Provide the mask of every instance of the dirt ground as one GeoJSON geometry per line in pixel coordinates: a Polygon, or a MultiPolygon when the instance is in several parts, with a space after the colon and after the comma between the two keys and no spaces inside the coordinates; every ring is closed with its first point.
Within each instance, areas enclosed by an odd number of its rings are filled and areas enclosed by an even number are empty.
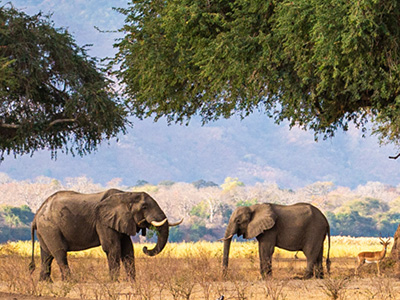
{"type": "MultiPolygon", "coordinates": [[[[400,299],[400,281],[393,282],[390,280],[380,280],[376,282],[367,278],[363,279],[351,280],[344,285],[343,288],[340,288],[341,283],[330,282],[331,286],[318,280],[310,280],[306,281],[298,280],[289,280],[285,282],[274,283],[268,292],[268,285],[264,285],[260,283],[255,283],[248,288],[245,295],[240,296],[238,291],[231,290],[230,292],[215,294],[208,299],[218,300],[221,295],[224,295],[225,299],[281,299],[296,300],[307,299],[311,300],[332,299],[349,299],[353,300],[376,299],[381,300],[388,299],[400,299]]],[[[144,297],[136,296],[134,294],[122,293],[115,297],[107,297],[104,291],[104,297],[94,297],[82,298],[77,295],[73,295],[69,297],[39,296],[26,295],[15,293],[0,292],[0,299],[5,300],[52,300],[56,299],[60,300],[85,299],[118,299],[122,300],[145,299],[144,297]]],[[[193,292],[189,299],[206,299],[200,290],[193,292]]],[[[155,297],[151,299],[174,299],[170,296],[159,298],[155,297]]]]}
{"type": "Polygon", "coordinates": [[[26,295],[11,293],[0,292],[0,299],[3,300],[52,300],[56,299],[61,300],[71,300],[71,298],[59,297],[58,298],[47,296],[36,296],[26,295]]]}
{"type": "Polygon", "coordinates": [[[355,258],[332,258],[331,274],[324,279],[316,279],[304,280],[300,279],[305,267],[305,260],[299,259],[273,259],[273,276],[268,280],[264,281],[260,279],[257,259],[231,259],[229,268],[230,274],[229,280],[223,280],[211,273],[219,273],[220,267],[219,259],[209,259],[203,263],[208,264],[202,271],[202,262],[198,262],[197,266],[193,267],[191,261],[181,261],[175,260],[167,261],[148,259],[137,259],[137,283],[131,283],[122,279],[118,282],[111,282],[107,280],[107,266],[106,261],[99,259],[70,259],[71,269],[77,276],[72,283],[61,282],[57,266],[53,264],[53,274],[54,284],[47,283],[43,286],[37,283],[38,271],[32,277],[22,276],[28,263],[27,259],[22,260],[3,257],[0,261],[0,299],[9,300],[69,300],[74,299],[119,300],[150,299],[160,300],[189,299],[205,299],[216,300],[223,295],[225,300],[281,299],[296,300],[307,299],[311,300],[334,299],[364,300],[375,299],[382,300],[396,299],[400,300],[400,280],[394,277],[393,266],[383,264],[381,268],[383,276],[376,276],[376,265],[366,265],[362,270],[360,276],[354,276],[355,258]],[[201,272],[208,273],[203,277],[198,277],[201,272]],[[33,286],[36,290],[28,289],[27,286],[33,286]],[[166,271],[170,269],[171,273],[165,276],[166,271]]]}

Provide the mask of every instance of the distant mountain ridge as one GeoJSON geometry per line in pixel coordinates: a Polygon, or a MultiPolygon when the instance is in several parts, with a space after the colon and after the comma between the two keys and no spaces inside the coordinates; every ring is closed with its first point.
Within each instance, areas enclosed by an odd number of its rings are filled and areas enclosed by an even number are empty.
{"type": "Polygon", "coordinates": [[[156,123],[151,120],[134,121],[134,125],[125,136],[121,135],[118,141],[104,142],[96,153],[82,157],[74,157],[60,153],[55,161],[50,160],[50,153],[46,151],[35,153],[33,157],[25,156],[14,158],[9,156],[0,165],[0,171],[5,173],[18,180],[36,177],[42,175],[60,179],[85,175],[102,184],[114,178],[121,178],[125,185],[134,185],[139,180],[145,180],[155,184],[164,180],[183,182],[191,182],[201,179],[221,184],[226,177],[237,177],[246,184],[253,184],[257,182],[274,182],[285,188],[295,188],[319,181],[331,181],[338,185],[352,188],[370,181],[377,181],[395,186],[399,185],[398,162],[387,158],[396,151],[388,147],[379,147],[376,140],[372,137],[362,138],[360,132],[354,129],[344,134],[339,132],[333,140],[314,142],[313,133],[295,129],[289,130],[286,125],[277,125],[263,115],[255,114],[242,121],[236,119],[222,120],[202,126],[199,121],[193,120],[189,126],[168,125],[162,120],[156,123]]]}

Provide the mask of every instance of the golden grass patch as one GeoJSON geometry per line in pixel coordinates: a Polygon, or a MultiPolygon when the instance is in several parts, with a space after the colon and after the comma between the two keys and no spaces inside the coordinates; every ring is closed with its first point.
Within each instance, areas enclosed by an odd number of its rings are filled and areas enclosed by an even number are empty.
{"type": "MultiPolygon", "coordinates": [[[[162,257],[181,258],[192,257],[198,257],[206,255],[212,258],[222,257],[223,251],[223,242],[209,242],[202,241],[198,242],[167,243],[166,248],[157,256],[162,257]]],[[[356,257],[359,252],[364,251],[378,251],[382,249],[378,238],[370,237],[351,237],[335,236],[331,238],[331,243],[330,258],[356,257]]],[[[250,258],[258,255],[258,242],[255,240],[244,242],[239,242],[233,241],[231,245],[230,258],[250,258]]],[[[20,241],[16,242],[9,242],[5,244],[0,244],[0,255],[7,255],[16,254],[22,256],[31,256],[32,250],[32,246],[31,241],[20,241]]],[[[74,252],[69,252],[69,256],[74,257],[80,257],[105,258],[105,254],[99,246],[91,249],[74,252]]],[[[142,244],[134,243],[135,255],[136,258],[145,257],[147,256],[141,251],[144,246],[151,248],[155,244],[142,244]]],[[[276,247],[274,256],[281,258],[293,258],[295,252],[287,251],[276,247]]],[[[35,255],[40,255],[40,246],[38,242],[35,242],[35,255]]],[[[325,256],[326,256],[328,245],[326,238],[324,249],[325,256]]],[[[304,258],[303,254],[299,251],[298,258],[304,258]]],[[[392,243],[387,250],[390,253],[392,243]]]]}

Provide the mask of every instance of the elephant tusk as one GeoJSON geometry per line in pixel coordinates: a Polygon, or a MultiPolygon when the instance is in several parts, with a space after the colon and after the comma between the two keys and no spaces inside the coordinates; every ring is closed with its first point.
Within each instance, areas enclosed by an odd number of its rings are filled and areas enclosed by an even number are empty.
{"type": "Polygon", "coordinates": [[[168,223],[170,227],[176,226],[180,225],[183,221],[183,217],[181,220],[175,223],[168,223]]]}
{"type": "Polygon", "coordinates": [[[156,227],[159,227],[165,224],[168,220],[166,217],[164,220],[159,222],[155,221],[152,221],[151,224],[156,227]]]}
{"type": "Polygon", "coordinates": [[[147,220],[143,219],[136,224],[139,225],[146,221],[147,220]]]}
{"type": "Polygon", "coordinates": [[[231,235],[225,238],[218,239],[217,241],[225,241],[230,239],[234,236],[233,235],[232,233],[231,235]]]}

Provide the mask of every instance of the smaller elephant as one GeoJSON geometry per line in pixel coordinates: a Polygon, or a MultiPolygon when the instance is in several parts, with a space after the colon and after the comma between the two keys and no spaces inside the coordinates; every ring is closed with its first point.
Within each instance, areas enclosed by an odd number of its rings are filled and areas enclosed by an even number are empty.
{"type": "Polygon", "coordinates": [[[224,240],[223,265],[223,272],[226,276],[228,266],[230,246],[233,235],[242,236],[246,239],[256,238],[259,244],[260,270],[263,279],[272,273],[272,256],[276,247],[291,251],[303,251],[307,259],[307,266],[304,278],[310,278],[314,276],[318,278],[323,278],[323,269],[322,265],[324,241],[327,234],[328,236],[328,252],[326,262],[328,274],[330,270],[330,261],[329,257],[330,247],[330,228],[327,220],[320,210],[312,205],[305,203],[299,203],[292,205],[283,205],[264,203],[245,207],[238,207],[232,214],[226,229],[225,237],[220,240],[224,240]]]}
{"type": "Polygon", "coordinates": [[[92,194],[84,194],[71,191],[60,191],[47,198],[38,210],[33,220],[31,229],[32,239],[32,261],[29,267],[32,273],[35,269],[34,254],[34,234],[36,229],[40,243],[41,257],[41,267],[40,280],[51,281],[50,275],[52,262],[55,257],[60,268],[63,281],[70,273],[67,258],[67,252],[83,250],[101,245],[107,256],[111,279],[116,280],[119,274],[121,260],[128,275],[133,281],[135,277],[135,267],[133,246],[130,236],[134,236],[141,231],[142,235],[146,235],[146,229],[150,227],[156,228],[159,233],[157,243],[153,249],[143,248],[143,252],[150,256],[156,255],[161,252],[167,243],[169,232],[169,227],[179,225],[183,220],[175,224],[171,224],[155,200],[145,192],[126,192],[115,189],[111,189],[104,192],[92,194]]]}

